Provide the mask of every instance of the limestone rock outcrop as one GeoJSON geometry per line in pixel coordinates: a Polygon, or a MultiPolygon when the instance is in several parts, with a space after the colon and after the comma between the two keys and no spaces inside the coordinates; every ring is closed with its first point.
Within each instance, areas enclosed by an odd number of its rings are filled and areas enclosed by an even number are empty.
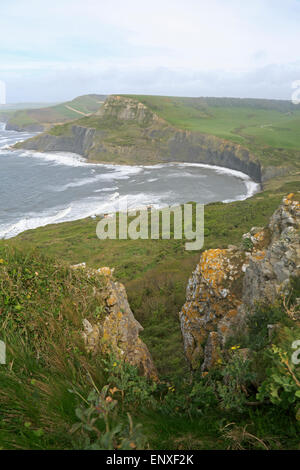
{"type": "Polygon", "coordinates": [[[126,97],[122,97],[117,95],[113,95],[108,97],[106,101],[96,114],[101,117],[105,117],[109,116],[116,119],[120,121],[134,121],[140,124],[149,125],[153,122],[159,121],[163,123],[164,121],[155,113],[150,110],[147,106],[140,102],[134,99],[126,97]]]}
{"type": "Polygon", "coordinates": [[[251,309],[255,303],[264,301],[273,303],[278,295],[284,292],[288,285],[290,276],[300,276],[300,236],[299,232],[300,224],[300,204],[296,197],[291,194],[284,199],[283,202],[273,215],[267,228],[262,234],[267,240],[264,247],[256,251],[253,255],[249,257],[249,264],[246,270],[243,285],[243,304],[251,309]]]}
{"type": "Polygon", "coordinates": [[[241,247],[230,246],[226,249],[213,249],[205,251],[201,256],[200,260],[188,283],[185,303],[180,313],[180,319],[186,357],[193,370],[201,367],[203,371],[211,368],[219,358],[219,353],[236,324],[244,321],[245,317],[253,312],[257,302],[264,302],[273,303],[279,295],[287,294],[289,286],[290,276],[300,276],[300,210],[299,195],[291,194],[284,198],[282,203],[273,215],[267,228],[253,227],[249,233],[244,235],[241,247]]]}
{"type": "Polygon", "coordinates": [[[113,353],[116,358],[123,360],[139,368],[142,374],[157,381],[158,377],[157,372],[148,348],[138,335],[144,329],[135,318],[130,308],[127,297],[126,291],[124,285],[114,280],[113,275],[113,270],[106,267],[95,270],[87,268],[83,263],[73,267],[77,269],[85,269],[89,276],[102,276],[104,285],[103,294],[106,306],[105,310],[101,315],[101,319],[97,322],[93,324],[85,318],[83,321],[83,330],[82,334],[87,351],[94,355],[98,354],[113,353]]]}

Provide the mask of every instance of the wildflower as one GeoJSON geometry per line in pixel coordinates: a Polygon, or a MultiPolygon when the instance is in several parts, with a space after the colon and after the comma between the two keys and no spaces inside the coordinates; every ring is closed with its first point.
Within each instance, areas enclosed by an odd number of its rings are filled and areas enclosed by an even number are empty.
{"type": "Polygon", "coordinates": [[[231,349],[231,350],[235,350],[240,348],[240,346],[238,345],[234,345],[236,346],[232,346],[231,349]]]}
{"type": "Polygon", "coordinates": [[[4,260],[2,259],[0,259],[0,264],[3,264],[4,262],[4,260]]]}
{"type": "Polygon", "coordinates": [[[109,395],[108,397],[107,395],[106,400],[108,403],[112,402],[112,399],[109,395]]]}
{"type": "Polygon", "coordinates": [[[117,365],[117,363],[115,361],[113,364],[113,367],[116,367],[117,365]]]}

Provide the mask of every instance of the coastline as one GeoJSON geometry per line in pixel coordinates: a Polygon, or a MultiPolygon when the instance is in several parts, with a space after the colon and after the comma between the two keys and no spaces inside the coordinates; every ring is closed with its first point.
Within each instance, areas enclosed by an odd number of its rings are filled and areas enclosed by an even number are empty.
{"type": "MultiPolygon", "coordinates": [[[[24,150],[21,155],[33,157],[50,161],[54,161],[60,164],[72,166],[80,166],[114,168],[120,168],[121,171],[131,168],[156,169],[175,165],[179,167],[194,167],[210,169],[219,174],[228,174],[243,181],[245,186],[246,192],[234,198],[217,201],[213,201],[227,203],[244,200],[249,198],[262,190],[261,184],[255,182],[247,175],[239,171],[215,165],[200,163],[179,162],[179,161],[165,163],[163,162],[151,165],[124,165],[112,163],[90,162],[84,157],[78,154],[67,152],[41,152],[29,150],[24,150]]],[[[68,207],[60,208],[58,212],[47,216],[41,212],[37,217],[21,219],[7,228],[7,230],[2,232],[1,237],[3,239],[13,238],[25,231],[52,224],[57,224],[71,221],[84,220],[90,217],[94,218],[103,216],[108,213],[114,213],[118,212],[118,208],[112,206],[116,205],[119,194],[114,192],[104,205],[111,206],[107,209],[102,208],[100,212],[92,212],[83,216],[79,214],[73,218],[64,220],[70,211],[68,207]]],[[[149,207],[149,204],[143,205],[137,202],[137,206],[130,207],[130,210],[139,210],[143,207],[149,207]]],[[[1,147],[1,150],[16,152],[12,145],[1,147]]],[[[163,203],[159,204],[150,204],[154,209],[160,209],[165,206],[163,203]]],[[[1,127],[5,130],[5,123],[0,123],[1,127]]]]}

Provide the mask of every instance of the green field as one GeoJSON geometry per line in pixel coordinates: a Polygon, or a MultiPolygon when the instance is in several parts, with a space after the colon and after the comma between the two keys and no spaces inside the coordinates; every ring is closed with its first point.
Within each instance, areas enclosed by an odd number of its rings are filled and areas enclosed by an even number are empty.
{"type": "Polygon", "coordinates": [[[190,98],[135,95],[128,95],[145,104],[172,125],[178,128],[208,134],[240,144],[254,152],[264,164],[278,165],[284,161],[298,167],[300,162],[300,107],[287,101],[223,98],[190,98]]]}
{"type": "Polygon", "coordinates": [[[243,144],[265,145],[299,150],[300,142],[300,107],[288,102],[256,100],[211,98],[182,98],[133,95],[131,96],[145,104],[162,117],[176,127],[214,135],[226,139],[243,144]]]}

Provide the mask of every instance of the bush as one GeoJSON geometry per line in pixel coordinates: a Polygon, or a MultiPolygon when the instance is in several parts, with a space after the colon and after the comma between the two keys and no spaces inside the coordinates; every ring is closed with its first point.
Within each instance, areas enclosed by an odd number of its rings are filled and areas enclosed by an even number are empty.
{"type": "Polygon", "coordinates": [[[233,356],[221,371],[223,378],[223,382],[218,382],[217,389],[220,399],[220,406],[226,410],[235,410],[240,412],[244,411],[244,406],[246,403],[250,394],[251,387],[256,378],[256,373],[252,371],[251,365],[251,361],[244,359],[238,355],[234,354],[233,356]]]}
{"type": "Polygon", "coordinates": [[[111,355],[104,359],[103,358],[104,370],[107,375],[107,380],[114,389],[122,403],[122,406],[126,405],[134,409],[142,404],[145,406],[156,407],[156,401],[154,397],[154,393],[157,388],[157,384],[153,381],[148,380],[146,377],[140,375],[138,369],[126,362],[117,359],[112,355],[111,355]]]}
{"type": "MultiPolygon", "coordinates": [[[[79,421],[72,426],[71,433],[79,434],[79,440],[82,449],[89,450],[126,450],[145,449],[146,440],[142,432],[140,424],[134,425],[131,416],[127,413],[128,422],[126,422],[120,417],[118,407],[118,402],[114,397],[117,390],[106,385],[100,391],[95,387],[85,400],[79,393],[80,398],[86,403],[76,408],[76,415],[79,421]]],[[[73,393],[78,393],[74,390],[69,390],[73,393]]]]}

